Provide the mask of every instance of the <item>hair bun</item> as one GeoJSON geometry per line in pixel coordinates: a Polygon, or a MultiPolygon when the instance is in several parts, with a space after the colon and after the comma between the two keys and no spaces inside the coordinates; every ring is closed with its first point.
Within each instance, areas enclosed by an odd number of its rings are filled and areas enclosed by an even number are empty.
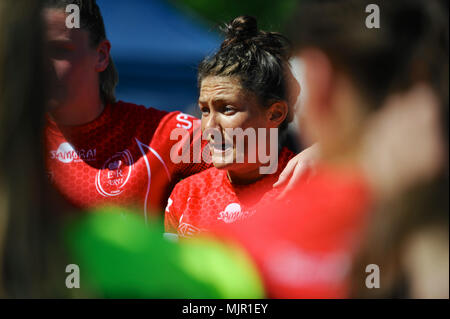
{"type": "Polygon", "coordinates": [[[239,16],[233,20],[229,23],[225,25],[225,31],[228,42],[238,42],[246,40],[251,38],[257,35],[258,33],[257,21],[254,17],[250,16],[239,16]]]}

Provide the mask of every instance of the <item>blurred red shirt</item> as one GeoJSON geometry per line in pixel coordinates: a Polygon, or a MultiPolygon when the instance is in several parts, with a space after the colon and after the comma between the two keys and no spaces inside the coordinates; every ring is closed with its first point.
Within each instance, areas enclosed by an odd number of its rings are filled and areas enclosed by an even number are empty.
{"type": "Polygon", "coordinates": [[[364,177],[356,170],[336,170],[322,166],[317,169],[317,173],[308,180],[300,183],[284,202],[274,202],[264,208],[248,220],[231,225],[220,225],[213,230],[219,237],[239,243],[249,254],[257,265],[264,282],[268,296],[272,298],[347,298],[349,293],[349,276],[353,257],[361,241],[366,220],[371,204],[371,195],[364,177]]]}
{"type": "Polygon", "coordinates": [[[214,167],[183,180],[177,184],[169,198],[165,214],[165,229],[167,233],[175,233],[182,237],[188,237],[209,230],[213,225],[222,223],[229,224],[246,218],[254,214],[259,207],[263,207],[273,201],[282,189],[272,187],[281,172],[294,155],[289,149],[283,148],[279,154],[277,171],[273,174],[267,175],[252,184],[240,185],[232,184],[228,179],[226,170],[220,170],[214,167]]]}
{"type": "MultiPolygon", "coordinates": [[[[172,188],[178,180],[199,172],[209,167],[205,162],[193,163],[194,126],[200,128],[194,117],[178,112],[167,112],[120,101],[114,104],[106,105],[101,115],[95,120],[85,125],[73,126],[62,126],[57,124],[47,116],[45,131],[45,161],[50,180],[64,197],[72,204],[80,208],[89,208],[106,205],[126,206],[142,211],[146,218],[150,212],[162,212],[172,188]],[[185,139],[184,143],[188,143],[191,159],[190,163],[173,163],[170,157],[172,146],[181,150],[180,140],[170,140],[170,134],[174,128],[183,128],[187,130],[189,139],[185,139]]],[[[195,139],[201,139],[200,129],[197,129],[195,139]]]]}

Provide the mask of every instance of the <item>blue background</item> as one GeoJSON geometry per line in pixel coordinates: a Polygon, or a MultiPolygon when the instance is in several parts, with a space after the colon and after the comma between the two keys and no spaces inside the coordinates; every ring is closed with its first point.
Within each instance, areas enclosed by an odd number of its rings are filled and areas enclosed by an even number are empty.
{"type": "Polygon", "coordinates": [[[198,92],[196,78],[197,67],[202,58],[213,53],[220,45],[221,39],[217,31],[209,27],[194,15],[176,8],[162,0],[97,0],[104,19],[107,36],[112,46],[111,53],[119,73],[119,84],[116,91],[118,99],[126,101],[167,110],[181,110],[191,112],[197,104],[198,92]]]}

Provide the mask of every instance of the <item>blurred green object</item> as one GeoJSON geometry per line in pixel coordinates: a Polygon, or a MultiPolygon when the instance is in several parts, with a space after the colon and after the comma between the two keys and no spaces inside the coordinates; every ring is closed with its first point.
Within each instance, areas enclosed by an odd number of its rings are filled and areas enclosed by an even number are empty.
{"type": "Polygon", "coordinates": [[[80,220],[69,226],[66,235],[66,241],[74,262],[80,266],[81,289],[86,281],[88,286],[98,297],[117,298],[259,298],[264,298],[263,287],[258,273],[250,260],[239,248],[210,239],[203,238],[182,241],[178,243],[171,242],[163,238],[161,225],[148,225],[137,215],[118,208],[105,208],[87,214],[80,220]]]}
{"type": "Polygon", "coordinates": [[[250,15],[255,17],[258,21],[258,25],[260,29],[268,31],[275,31],[282,32],[288,19],[296,6],[297,0],[245,0],[241,1],[225,0],[169,0],[181,9],[186,8],[193,11],[205,19],[216,25],[222,25],[241,15],[250,15]]]}

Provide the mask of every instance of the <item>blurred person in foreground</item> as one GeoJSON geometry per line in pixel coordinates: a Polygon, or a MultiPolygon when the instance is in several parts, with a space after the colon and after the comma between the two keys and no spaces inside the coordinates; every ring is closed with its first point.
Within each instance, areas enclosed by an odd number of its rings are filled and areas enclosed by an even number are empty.
{"type": "Polygon", "coordinates": [[[417,38],[408,55],[404,53],[404,64],[409,65],[410,73],[405,75],[405,82],[420,83],[405,92],[398,90],[386,100],[384,109],[368,123],[369,130],[364,137],[364,149],[361,160],[379,198],[374,213],[371,217],[363,244],[355,260],[352,275],[352,296],[362,298],[449,298],[449,169],[448,165],[449,73],[449,36],[448,1],[413,1],[405,6],[402,14],[397,13],[395,25],[410,26],[408,36],[417,38]],[[380,285],[378,289],[367,289],[365,267],[370,264],[377,264],[380,270],[380,285]],[[390,156],[380,156],[383,152],[390,156]]]}
{"type": "Polygon", "coordinates": [[[41,10],[40,1],[24,1],[2,0],[0,4],[0,189],[0,297],[13,298],[34,298],[65,297],[70,295],[64,284],[66,262],[59,239],[61,225],[58,217],[60,213],[68,209],[48,185],[42,158],[42,132],[44,120],[44,86],[41,10]]]}
{"type": "MultiPolygon", "coordinates": [[[[108,40],[100,9],[94,0],[44,0],[44,17],[46,28],[46,44],[49,63],[48,73],[50,92],[47,102],[49,109],[45,129],[45,160],[50,179],[63,196],[80,209],[109,205],[127,206],[137,211],[146,219],[154,212],[157,217],[163,211],[169,194],[176,182],[211,166],[200,156],[201,148],[207,143],[194,143],[201,138],[200,127],[194,117],[178,112],[168,112],[115,100],[115,89],[119,77],[110,55],[111,44],[108,40]],[[80,9],[80,28],[68,29],[65,24],[67,16],[65,9],[68,4],[77,4],[80,9]],[[177,163],[172,160],[170,151],[181,152],[186,144],[190,153],[189,161],[177,163]],[[190,133],[185,140],[170,139],[171,133],[180,127],[190,133]]],[[[307,166],[308,161],[303,161],[303,157],[310,158],[310,151],[296,156],[290,167],[307,166]]],[[[294,181],[300,178],[302,170],[289,169],[281,180],[286,180],[292,175],[294,181]]]]}
{"type": "Polygon", "coordinates": [[[291,51],[289,41],[279,33],[258,30],[256,18],[248,16],[239,16],[225,26],[226,37],[218,51],[212,57],[207,57],[199,64],[198,79],[200,91],[198,102],[201,113],[202,132],[209,132],[208,138],[214,167],[185,179],[176,185],[170,197],[165,216],[166,233],[176,233],[182,237],[192,236],[209,229],[217,223],[232,223],[249,217],[261,208],[277,199],[283,189],[271,187],[294,154],[289,149],[281,147],[279,134],[274,135],[273,129],[279,130],[281,134],[293,117],[293,108],[301,89],[290,70],[289,60],[291,51]],[[236,128],[240,132],[255,132],[251,135],[233,136],[236,128]],[[261,152],[270,156],[269,163],[262,163],[261,152]],[[267,171],[261,170],[264,165],[267,171]]]}
{"type": "Polygon", "coordinates": [[[245,246],[257,264],[270,297],[339,298],[352,296],[370,296],[365,280],[367,264],[378,264],[381,272],[381,290],[373,289],[373,295],[388,297],[425,297],[428,288],[419,286],[428,279],[439,284],[433,296],[448,297],[448,203],[448,175],[445,152],[447,147],[443,135],[442,114],[447,114],[448,102],[448,23],[438,2],[412,1],[383,2],[379,3],[381,14],[380,29],[365,28],[366,1],[301,1],[290,28],[296,54],[305,63],[305,82],[308,93],[302,120],[303,138],[319,143],[321,156],[314,176],[306,183],[300,184],[288,197],[290,202],[274,205],[240,225],[232,225],[219,231],[245,246]],[[403,194],[415,186],[427,184],[434,180],[440,186],[417,193],[422,200],[421,209],[400,211],[393,206],[384,213],[374,209],[387,202],[404,202],[403,194]],[[411,286],[400,294],[395,289],[402,273],[412,275],[407,279],[411,286]],[[424,269],[421,264],[431,257],[440,266],[424,269]],[[430,236],[419,245],[422,234],[433,235],[433,229],[439,229],[439,236],[430,236]],[[404,246],[410,239],[417,245],[412,253],[404,246]],[[409,264],[397,265],[395,258],[404,258],[409,264]],[[361,253],[366,256],[355,262],[355,256],[361,253]],[[363,250],[363,241],[371,242],[363,250]],[[434,245],[433,251],[426,251],[434,245]]]}

